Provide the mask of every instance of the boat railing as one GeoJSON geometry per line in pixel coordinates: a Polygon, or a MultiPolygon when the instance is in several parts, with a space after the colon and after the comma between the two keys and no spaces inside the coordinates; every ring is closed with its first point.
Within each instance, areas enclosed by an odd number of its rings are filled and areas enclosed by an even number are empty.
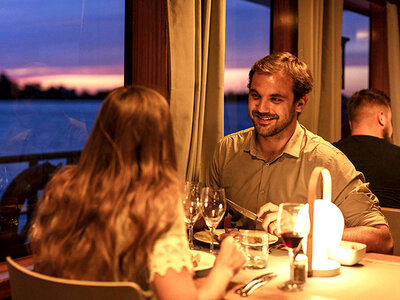
{"type": "Polygon", "coordinates": [[[8,156],[0,156],[0,164],[27,162],[29,163],[29,167],[33,166],[39,163],[39,161],[44,161],[58,159],[66,159],[66,164],[75,164],[78,162],[81,152],[82,151],[69,151],[65,152],[55,152],[47,153],[31,154],[27,154],[8,156]]]}

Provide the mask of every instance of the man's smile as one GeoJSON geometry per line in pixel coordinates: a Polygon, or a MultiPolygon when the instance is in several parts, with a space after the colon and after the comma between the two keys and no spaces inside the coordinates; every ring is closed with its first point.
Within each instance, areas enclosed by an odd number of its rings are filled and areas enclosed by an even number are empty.
{"type": "Polygon", "coordinates": [[[263,113],[253,112],[253,117],[255,117],[260,120],[263,121],[268,121],[275,120],[279,119],[279,116],[275,114],[269,114],[269,113],[267,114],[263,113]]]}

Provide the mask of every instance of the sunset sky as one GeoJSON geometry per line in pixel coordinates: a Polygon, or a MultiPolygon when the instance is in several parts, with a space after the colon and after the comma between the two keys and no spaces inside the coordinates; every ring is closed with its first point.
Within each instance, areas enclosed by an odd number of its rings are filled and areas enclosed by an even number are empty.
{"type": "MultiPolygon", "coordinates": [[[[1,0],[0,5],[0,72],[4,72],[13,80],[22,85],[29,83],[40,83],[43,88],[61,85],[81,91],[95,92],[99,90],[110,89],[123,84],[124,0],[1,0]]],[[[227,5],[226,63],[225,86],[226,92],[246,92],[248,70],[255,61],[269,53],[269,7],[240,0],[228,0],[227,5]]],[[[369,60],[359,61],[360,53],[364,52],[364,57],[368,58],[368,26],[364,16],[355,21],[348,21],[345,14],[343,35],[352,38],[348,44],[346,61],[349,65],[346,71],[346,77],[354,82],[353,86],[347,87],[350,91],[363,87],[368,77],[366,66],[369,60]]]]}
{"type": "Polygon", "coordinates": [[[56,0],[2,0],[0,6],[0,72],[4,72],[19,84],[34,83],[40,83],[44,87],[63,85],[69,88],[76,88],[79,92],[83,89],[92,92],[102,89],[109,89],[123,84],[123,49],[124,27],[124,0],[56,0]]]}

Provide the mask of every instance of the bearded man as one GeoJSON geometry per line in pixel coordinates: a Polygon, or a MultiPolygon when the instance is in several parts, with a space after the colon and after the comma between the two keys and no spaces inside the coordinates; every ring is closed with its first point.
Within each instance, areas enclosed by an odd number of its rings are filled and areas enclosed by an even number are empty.
{"type": "MultiPolygon", "coordinates": [[[[276,234],[276,224],[278,205],[284,202],[306,203],[310,176],[315,167],[320,166],[328,169],[332,177],[332,201],[342,211],[345,221],[344,240],[360,242],[367,244],[367,251],[389,253],[393,252],[393,241],[387,223],[380,210],[378,198],[368,189],[362,173],[356,171],[353,165],[342,152],[320,137],[310,132],[298,122],[298,116],[304,108],[309,99],[309,94],[313,86],[313,78],[307,65],[291,53],[283,52],[267,56],[256,62],[250,70],[249,79],[248,113],[254,127],[231,134],[223,138],[216,147],[206,180],[206,185],[217,186],[225,189],[227,198],[265,218],[261,227],[272,234],[276,234]]],[[[246,228],[254,228],[257,224],[236,212],[232,217],[236,226],[246,228]]]]}

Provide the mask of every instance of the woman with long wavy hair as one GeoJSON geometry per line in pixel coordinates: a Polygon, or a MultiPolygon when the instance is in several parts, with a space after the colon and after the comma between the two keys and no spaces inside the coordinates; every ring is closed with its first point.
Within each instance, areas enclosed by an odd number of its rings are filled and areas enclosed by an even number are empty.
{"type": "Polygon", "coordinates": [[[177,176],[171,118],[167,102],[161,95],[150,89],[142,87],[121,87],[112,91],[102,105],[91,133],[77,165],[70,165],[57,172],[47,186],[40,201],[31,234],[31,246],[35,261],[35,270],[42,273],[63,278],[105,281],[132,281],[138,283],[143,290],[152,290],[159,299],[217,299],[222,298],[230,279],[246,261],[231,238],[224,241],[213,269],[200,286],[194,283],[192,275],[193,267],[185,230],[181,200],[183,196],[182,185],[177,176]]]}

